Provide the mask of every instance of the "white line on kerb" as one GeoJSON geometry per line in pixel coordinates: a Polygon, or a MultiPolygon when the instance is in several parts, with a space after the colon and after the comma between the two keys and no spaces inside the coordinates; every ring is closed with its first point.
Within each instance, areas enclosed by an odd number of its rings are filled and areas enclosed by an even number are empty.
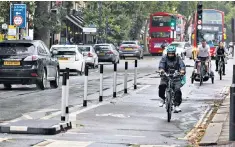
{"type": "Polygon", "coordinates": [[[121,137],[126,137],[139,138],[146,138],[146,136],[138,136],[126,135],[116,135],[114,136],[121,137]]]}

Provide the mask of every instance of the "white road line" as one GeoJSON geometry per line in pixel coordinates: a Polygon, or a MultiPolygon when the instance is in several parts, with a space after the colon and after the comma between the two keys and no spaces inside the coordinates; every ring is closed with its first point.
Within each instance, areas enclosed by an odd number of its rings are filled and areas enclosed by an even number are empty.
{"type": "Polygon", "coordinates": [[[28,119],[34,119],[30,116],[25,114],[23,114],[23,118],[24,117],[28,119]]]}
{"type": "Polygon", "coordinates": [[[140,145],[140,147],[179,147],[179,145],[140,145]]]}
{"type": "Polygon", "coordinates": [[[92,135],[94,133],[84,133],[72,132],[67,132],[64,134],[74,134],[87,135],[92,135]]]}
{"type": "Polygon", "coordinates": [[[125,137],[138,138],[146,138],[146,136],[138,136],[126,135],[116,135],[114,136],[121,137],[125,137]]]}

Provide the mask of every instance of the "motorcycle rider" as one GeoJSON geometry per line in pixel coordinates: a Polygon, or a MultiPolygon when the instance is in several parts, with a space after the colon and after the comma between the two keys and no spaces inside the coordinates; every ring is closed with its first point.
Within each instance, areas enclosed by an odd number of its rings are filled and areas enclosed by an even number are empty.
{"type": "Polygon", "coordinates": [[[228,52],[225,48],[222,41],[221,42],[220,40],[219,45],[216,49],[215,51],[216,61],[215,60],[216,66],[216,71],[218,71],[218,65],[220,58],[221,58],[221,59],[223,62],[223,75],[225,75],[225,66],[224,57],[220,57],[216,56],[218,55],[222,56],[220,55],[225,55],[225,53],[228,54],[228,52]]]}
{"type": "MultiPolygon", "coordinates": [[[[198,47],[199,51],[198,49],[197,59],[201,61],[206,61],[206,63],[207,63],[210,63],[206,64],[206,71],[207,73],[211,72],[209,71],[209,64],[211,63],[209,62],[210,58],[210,49],[209,45],[206,44],[206,40],[203,39],[202,42],[202,44],[198,47]]],[[[195,72],[197,68],[197,63],[198,63],[196,60],[195,64],[194,69],[195,67],[195,72]]]]}
{"type": "MultiPolygon", "coordinates": [[[[186,68],[184,63],[180,57],[176,55],[176,48],[173,46],[168,46],[167,51],[167,55],[164,55],[161,60],[159,64],[159,70],[162,75],[164,72],[168,73],[170,68],[176,70],[182,74],[180,75],[185,75],[186,71],[185,72],[186,68]]],[[[174,80],[175,96],[174,106],[175,104],[174,113],[182,112],[181,111],[181,109],[179,107],[182,101],[182,93],[180,89],[183,85],[183,83],[181,83],[182,78],[180,77],[174,80]]],[[[163,106],[165,103],[165,98],[166,100],[165,93],[167,86],[167,82],[168,82],[166,78],[162,77],[160,82],[159,89],[159,97],[162,99],[159,104],[159,107],[163,107],[163,106]]]]}

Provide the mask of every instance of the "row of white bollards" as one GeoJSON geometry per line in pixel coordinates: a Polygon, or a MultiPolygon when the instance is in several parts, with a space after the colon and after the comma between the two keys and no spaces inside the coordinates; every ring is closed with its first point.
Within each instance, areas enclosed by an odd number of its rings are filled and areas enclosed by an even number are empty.
{"type": "MultiPolygon", "coordinates": [[[[66,72],[63,73],[62,86],[62,93],[61,112],[61,121],[64,122],[68,122],[69,120],[69,109],[68,105],[69,101],[68,102],[69,96],[69,68],[66,68],[66,72]]],[[[86,107],[87,105],[88,84],[88,74],[89,70],[88,66],[85,66],[84,91],[83,103],[83,107],[86,107]]],[[[103,76],[104,66],[102,63],[100,66],[100,79],[99,98],[99,102],[102,102],[103,100],[103,76]]],[[[117,65],[115,62],[114,66],[113,83],[113,97],[116,98],[117,96],[117,65]]],[[[124,92],[126,95],[127,91],[127,87],[128,73],[128,63],[129,62],[125,61],[125,66],[124,85],[124,92]]],[[[137,60],[135,60],[134,79],[134,89],[137,89],[137,60]]]]}

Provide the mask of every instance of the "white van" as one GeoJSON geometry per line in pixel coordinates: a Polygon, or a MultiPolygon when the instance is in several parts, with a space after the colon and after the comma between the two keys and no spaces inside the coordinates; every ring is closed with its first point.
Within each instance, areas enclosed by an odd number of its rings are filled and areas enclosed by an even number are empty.
{"type": "Polygon", "coordinates": [[[60,72],[66,71],[64,70],[67,68],[71,69],[70,70],[70,72],[76,72],[78,74],[82,75],[84,73],[85,65],[85,61],[83,56],[81,52],[78,47],[78,45],[53,45],[50,50],[52,52],[56,52],[55,58],[56,56],[59,62],[60,68],[60,72]]]}

